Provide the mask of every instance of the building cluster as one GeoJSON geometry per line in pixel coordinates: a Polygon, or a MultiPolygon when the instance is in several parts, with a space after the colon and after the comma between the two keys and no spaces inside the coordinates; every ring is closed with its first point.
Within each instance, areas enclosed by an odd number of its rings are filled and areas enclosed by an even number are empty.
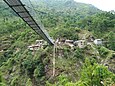
{"type": "MultiPolygon", "coordinates": [[[[55,41],[55,44],[58,46],[63,45],[61,46],[65,45],[70,46],[68,47],[73,48],[75,46],[81,48],[83,48],[88,45],[92,43],[94,43],[96,45],[102,45],[103,42],[102,39],[94,39],[94,37],[88,37],[90,38],[79,40],[75,40],[77,41],[73,40],[63,39],[60,38],[55,41]]],[[[28,46],[28,49],[32,51],[37,50],[38,50],[44,47],[44,45],[48,45],[47,44],[45,41],[41,40],[36,40],[36,43],[31,45],[32,46],[28,46]]]]}
{"type": "Polygon", "coordinates": [[[41,47],[42,49],[45,44],[45,41],[41,40],[36,40],[36,43],[31,45],[32,46],[28,46],[28,49],[32,51],[41,49],[41,47]]]}
{"type": "Polygon", "coordinates": [[[63,45],[64,44],[70,46],[71,48],[75,46],[80,47],[78,48],[83,48],[89,44],[92,43],[96,45],[102,45],[103,42],[102,39],[94,39],[94,37],[89,37],[88,39],[76,40],[77,41],[73,40],[69,40],[59,39],[56,40],[56,44],[59,45],[63,45]]]}

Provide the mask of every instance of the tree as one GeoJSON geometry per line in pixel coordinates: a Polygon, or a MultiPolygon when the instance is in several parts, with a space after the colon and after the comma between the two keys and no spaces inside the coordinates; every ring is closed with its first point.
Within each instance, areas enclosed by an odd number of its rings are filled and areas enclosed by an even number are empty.
{"type": "Polygon", "coordinates": [[[6,86],[2,76],[2,73],[0,71],[0,86],[6,86]]]}
{"type": "Polygon", "coordinates": [[[114,42],[115,38],[115,34],[114,31],[110,31],[110,32],[106,34],[103,38],[105,41],[104,43],[105,47],[106,47],[112,50],[115,50],[115,40],[114,42]]]}

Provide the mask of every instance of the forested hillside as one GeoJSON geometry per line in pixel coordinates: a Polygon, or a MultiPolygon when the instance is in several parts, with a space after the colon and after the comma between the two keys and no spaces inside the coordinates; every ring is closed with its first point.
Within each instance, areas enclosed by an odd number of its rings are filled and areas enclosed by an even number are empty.
{"type": "MultiPolygon", "coordinates": [[[[35,33],[26,23],[22,20],[2,1],[0,1],[0,86],[114,86],[115,84],[115,12],[105,12],[98,9],[92,5],[80,3],[78,3],[73,0],[31,0],[33,6],[35,11],[36,11],[37,15],[48,31],[51,37],[55,40],[60,40],[56,45],[55,60],[56,64],[55,65],[55,76],[52,76],[53,65],[53,53],[54,47],[49,45],[46,43],[41,47],[35,50],[31,50],[28,46],[34,45],[38,40],[42,40],[42,38],[35,33]],[[90,38],[97,39],[102,39],[104,44],[97,45],[92,42],[90,38]],[[84,46],[75,45],[74,43],[81,40],[84,42],[84,46]],[[72,43],[66,43],[67,40],[72,40],[72,43]]],[[[24,0],[25,5],[28,4],[26,7],[32,9],[30,5],[24,0]]]]}
{"type": "Polygon", "coordinates": [[[5,17],[3,18],[7,17],[10,17],[15,15],[13,11],[1,0],[0,3],[0,17],[5,17]]]}
{"type": "Polygon", "coordinates": [[[64,23],[66,27],[67,26],[69,27],[70,25],[74,27],[76,27],[76,22],[81,19],[86,17],[87,16],[93,15],[93,14],[101,12],[102,11],[98,9],[92,5],[85,4],[81,3],[77,3],[73,0],[42,0],[36,1],[37,0],[33,1],[33,5],[36,11],[39,15],[41,17],[39,17],[43,23],[46,27],[55,27],[60,24],[64,23]]]}

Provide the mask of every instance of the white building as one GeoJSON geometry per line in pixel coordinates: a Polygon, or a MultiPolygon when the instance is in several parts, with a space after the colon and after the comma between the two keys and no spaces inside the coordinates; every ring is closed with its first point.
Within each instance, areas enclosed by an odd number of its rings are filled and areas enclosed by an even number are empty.
{"type": "Polygon", "coordinates": [[[75,40],[74,45],[79,47],[80,48],[84,48],[86,45],[86,41],[84,40],[79,40],[77,41],[76,42],[75,40]]]}
{"type": "Polygon", "coordinates": [[[39,45],[43,45],[44,41],[42,40],[36,40],[36,44],[39,45]]]}
{"type": "Polygon", "coordinates": [[[32,51],[36,50],[40,50],[39,49],[44,47],[42,46],[46,43],[42,40],[36,40],[36,43],[31,45],[32,46],[28,46],[28,49],[32,51]]]}
{"type": "Polygon", "coordinates": [[[95,39],[94,42],[94,44],[98,45],[102,45],[102,39],[95,39]]]}
{"type": "Polygon", "coordinates": [[[39,50],[40,46],[36,45],[30,45],[32,46],[28,46],[28,49],[32,51],[37,50],[39,50]]]}
{"type": "Polygon", "coordinates": [[[70,43],[68,44],[73,44],[74,41],[72,40],[65,40],[65,43],[67,44],[70,43]]]}

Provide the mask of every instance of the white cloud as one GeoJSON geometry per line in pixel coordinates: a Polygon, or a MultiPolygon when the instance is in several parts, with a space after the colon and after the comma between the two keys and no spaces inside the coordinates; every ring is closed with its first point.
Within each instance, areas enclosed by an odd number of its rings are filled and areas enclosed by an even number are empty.
{"type": "Polygon", "coordinates": [[[74,1],[86,3],[89,4],[91,4],[102,10],[107,11],[115,10],[115,0],[76,0],[74,1]]]}

